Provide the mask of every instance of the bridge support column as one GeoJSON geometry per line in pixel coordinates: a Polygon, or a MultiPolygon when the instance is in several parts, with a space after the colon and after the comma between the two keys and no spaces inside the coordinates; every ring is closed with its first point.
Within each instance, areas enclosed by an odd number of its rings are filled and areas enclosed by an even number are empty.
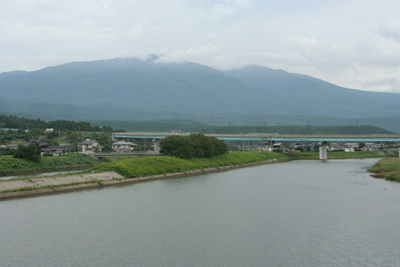
{"type": "Polygon", "coordinates": [[[323,142],[319,148],[319,159],[322,160],[327,160],[327,143],[325,142],[323,142]]]}
{"type": "Polygon", "coordinates": [[[155,153],[159,153],[160,149],[159,144],[159,140],[155,139],[156,140],[153,140],[154,151],[155,153]]]}

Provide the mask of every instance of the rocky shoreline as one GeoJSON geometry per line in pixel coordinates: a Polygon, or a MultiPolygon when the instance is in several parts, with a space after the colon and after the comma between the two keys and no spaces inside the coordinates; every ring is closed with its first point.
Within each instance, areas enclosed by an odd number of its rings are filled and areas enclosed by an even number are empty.
{"type": "Polygon", "coordinates": [[[29,179],[24,179],[0,181],[0,200],[16,198],[37,196],[49,194],[53,194],[88,189],[92,189],[105,187],[159,179],[164,179],[177,177],[197,175],[202,174],[229,170],[273,163],[282,162],[275,159],[259,162],[250,163],[234,166],[227,166],[216,168],[210,168],[202,170],[197,170],[186,172],[165,174],[136,178],[125,178],[117,173],[113,172],[91,173],[70,175],[51,177],[40,177],[29,179]]]}

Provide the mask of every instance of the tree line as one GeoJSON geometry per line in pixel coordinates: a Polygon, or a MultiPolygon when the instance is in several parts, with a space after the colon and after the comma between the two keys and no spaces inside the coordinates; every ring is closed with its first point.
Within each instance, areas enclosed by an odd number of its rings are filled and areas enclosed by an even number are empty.
{"type": "MultiPolygon", "coordinates": [[[[79,122],[66,120],[59,120],[51,121],[47,122],[38,118],[39,119],[32,119],[10,115],[0,115],[0,128],[8,128],[24,130],[38,129],[43,130],[47,128],[52,128],[57,131],[71,131],[94,132],[110,132],[114,131],[112,127],[108,126],[93,126],[90,122],[80,121],[79,122]]],[[[125,131],[123,130],[117,130],[120,131],[125,131]]]]}
{"type": "Polygon", "coordinates": [[[226,143],[213,137],[207,137],[203,134],[191,134],[187,136],[176,135],[172,135],[165,138],[160,141],[160,153],[164,155],[173,156],[185,159],[189,159],[195,157],[201,157],[208,158],[219,155],[224,154],[228,152],[228,147],[226,143]]]}
{"type": "Polygon", "coordinates": [[[368,125],[327,126],[307,125],[301,125],[281,126],[277,125],[273,126],[269,125],[237,125],[231,124],[223,126],[219,125],[210,125],[203,122],[192,120],[177,120],[130,121],[97,121],[97,123],[110,125],[114,128],[122,128],[126,131],[131,132],[137,131],[146,132],[170,132],[173,130],[179,130],[183,132],[211,133],[232,134],[261,133],[297,134],[392,134],[393,132],[387,130],[379,127],[368,125]]]}

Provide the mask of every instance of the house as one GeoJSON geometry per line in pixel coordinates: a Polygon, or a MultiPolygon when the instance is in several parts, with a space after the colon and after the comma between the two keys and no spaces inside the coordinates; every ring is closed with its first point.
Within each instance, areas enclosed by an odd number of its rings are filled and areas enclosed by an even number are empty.
{"type": "Polygon", "coordinates": [[[281,153],[285,153],[285,145],[282,143],[277,143],[273,144],[273,151],[276,152],[281,153]]]}
{"type": "Polygon", "coordinates": [[[54,130],[53,128],[46,128],[45,131],[46,133],[51,132],[55,131],[54,130]]]}
{"type": "Polygon", "coordinates": [[[62,153],[63,152],[63,148],[60,146],[49,146],[41,148],[41,152],[44,153],[51,153],[56,156],[62,153]]]}
{"type": "Polygon", "coordinates": [[[359,144],[357,143],[345,143],[344,145],[348,147],[353,149],[354,150],[359,147],[359,144]]]}
{"type": "Polygon", "coordinates": [[[343,145],[342,149],[346,152],[354,152],[355,151],[353,146],[345,145],[343,145]]]}
{"type": "Polygon", "coordinates": [[[17,149],[18,148],[18,144],[15,144],[14,143],[6,145],[6,148],[17,149]]]}
{"type": "Polygon", "coordinates": [[[343,148],[341,144],[337,143],[331,143],[329,146],[329,150],[332,151],[343,150],[343,148]]]}
{"type": "Polygon", "coordinates": [[[34,144],[36,147],[41,149],[42,148],[47,147],[47,141],[46,141],[42,139],[38,139],[38,140],[29,141],[29,144],[34,144]]]}
{"type": "Polygon", "coordinates": [[[129,142],[122,141],[118,141],[118,142],[112,144],[112,149],[117,152],[129,152],[133,150],[135,146],[139,146],[137,144],[129,142]]]}
{"type": "Polygon", "coordinates": [[[82,151],[80,152],[85,153],[93,153],[96,149],[100,150],[101,148],[98,142],[95,140],[86,139],[85,141],[81,143],[81,147],[82,151]]]}

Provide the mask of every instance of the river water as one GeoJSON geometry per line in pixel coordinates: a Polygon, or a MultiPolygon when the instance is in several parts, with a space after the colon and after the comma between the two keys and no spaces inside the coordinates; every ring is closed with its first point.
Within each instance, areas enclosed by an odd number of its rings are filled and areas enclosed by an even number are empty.
{"type": "Polygon", "coordinates": [[[0,201],[0,223],[1,227],[0,244],[0,266],[399,266],[400,262],[400,184],[372,178],[366,171],[377,159],[350,159],[346,160],[312,161],[298,161],[260,166],[197,176],[153,181],[123,186],[22,199],[0,201]]]}

